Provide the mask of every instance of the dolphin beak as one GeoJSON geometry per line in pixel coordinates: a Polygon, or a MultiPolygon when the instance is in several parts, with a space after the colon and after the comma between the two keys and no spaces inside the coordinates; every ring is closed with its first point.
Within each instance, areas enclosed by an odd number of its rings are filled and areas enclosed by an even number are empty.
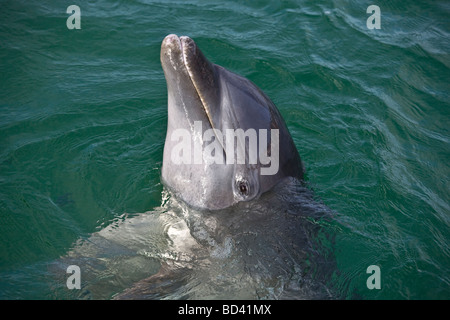
{"type": "MultiPolygon", "coordinates": [[[[166,36],[162,43],[161,48],[161,53],[160,57],[162,66],[166,75],[166,76],[172,72],[178,72],[178,73],[184,69],[185,69],[183,56],[182,51],[182,44],[178,36],[173,34],[166,36]]],[[[184,70],[186,72],[188,70],[184,70]]]]}
{"type": "Polygon", "coordinates": [[[219,97],[219,92],[218,77],[215,65],[208,61],[192,39],[186,36],[179,37],[174,34],[169,34],[163,41],[161,47],[161,61],[166,77],[168,83],[173,79],[181,77],[188,77],[194,88],[201,102],[203,109],[206,114],[212,128],[214,128],[213,117],[213,111],[217,112],[219,97]]]}

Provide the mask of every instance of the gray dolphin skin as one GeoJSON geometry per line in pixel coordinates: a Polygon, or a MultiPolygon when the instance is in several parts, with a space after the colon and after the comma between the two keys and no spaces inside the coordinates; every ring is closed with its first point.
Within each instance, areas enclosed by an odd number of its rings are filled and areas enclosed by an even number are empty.
{"type": "Polygon", "coordinates": [[[247,201],[257,198],[263,193],[271,189],[286,177],[303,178],[303,167],[297,150],[281,115],[271,100],[254,84],[249,80],[208,61],[191,38],[170,34],[162,41],[160,59],[167,83],[168,97],[168,121],[162,168],[162,181],[174,194],[189,205],[197,208],[214,210],[229,207],[241,201],[247,201]],[[238,161],[239,145],[250,146],[243,151],[241,160],[245,157],[245,161],[238,161]],[[259,133],[259,138],[253,139],[251,132],[259,133]],[[255,153],[251,152],[252,143],[256,142],[255,153]],[[234,131],[235,137],[227,134],[234,131]],[[183,162],[176,159],[182,156],[183,162]],[[183,149],[182,145],[192,147],[183,149]],[[247,134],[239,136],[239,132],[247,134]]]}

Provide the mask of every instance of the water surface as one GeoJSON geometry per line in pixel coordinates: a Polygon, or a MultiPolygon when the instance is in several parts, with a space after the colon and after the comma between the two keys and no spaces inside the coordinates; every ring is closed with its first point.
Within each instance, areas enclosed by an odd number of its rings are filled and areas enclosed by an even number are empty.
{"type": "MultiPolygon", "coordinates": [[[[68,30],[66,24],[68,3],[64,1],[34,2],[16,0],[2,3],[0,20],[0,299],[46,299],[79,297],[80,293],[65,292],[66,273],[54,278],[55,270],[63,270],[66,259],[94,234],[140,218],[145,213],[160,215],[164,193],[160,180],[160,172],[167,117],[167,102],[165,81],[159,60],[160,43],[168,33],[191,36],[210,60],[252,80],[270,96],[284,117],[306,167],[306,180],[318,203],[326,205],[335,215],[332,222],[322,223],[320,234],[332,236],[336,270],[327,284],[345,298],[380,299],[450,299],[450,293],[449,122],[450,80],[450,5],[445,1],[426,1],[406,3],[401,1],[377,1],[381,11],[381,29],[369,30],[366,25],[368,1],[86,1],[81,3],[81,30],[68,30]],[[380,266],[381,289],[368,290],[366,268],[371,265],[380,266]]],[[[134,270],[122,285],[124,274],[120,268],[99,276],[94,265],[93,279],[86,278],[84,285],[92,289],[85,298],[110,298],[124,287],[157,271],[159,266],[154,254],[165,228],[154,223],[141,241],[124,238],[121,246],[135,240],[140,248],[132,252],[134,270]],[[97,294],[93,287],[101,279],[107,279],[112,287],[97,294]]],[[[110,256],[121,255],[119,249],[110,248],[105,252],[110,256]]],[[[170,298],[182,298],[177,291],[170,298]]]]}

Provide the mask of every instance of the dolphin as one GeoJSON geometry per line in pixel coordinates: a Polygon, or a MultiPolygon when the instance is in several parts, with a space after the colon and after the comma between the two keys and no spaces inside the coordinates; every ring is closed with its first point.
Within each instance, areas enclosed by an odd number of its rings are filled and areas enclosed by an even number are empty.
{"type": "MultiPolygon", "coordinates": [[[[177,217],[181,220],[174,224],[166,224],[169,251],[159,259],[161,266],[159,271],[114,295],[113,299],[210,298],[224,299],[283,298],[328,298],[332,296],[321,279],[314,279],[304,271],[312,268],[325,279],[334,264],[319,256],[320,251],[312,238],[321,231],[318,221],[329,214],[327,207],[315,203],[312,192],[303,185],[304,169],[298,152],[281,115],[272,101],[251,81],[207,60],[194,41],[190,37],[171,34],[164,38],[161,47],[161,62],[167,83],[168,99],[168,124],[163,156],[162,181],[175,197],[167,197],[161,220],[174,209],[171,219],[177,217]],[[252,141],[257,152],[252,155],[252,141]],[[256,140],[252,132],[259,136],[256,140]]],[[[103,237],[120,238],[109,233],[102,233],[103,237]]],[[[121,228],[114,228],[118,234],[121,228]]]]}
{"type": "Polygon", "coordinates": [[[196,208],[214,210],[227,208],[239,202],[252,200],[276,186],[281,181],[288,177],[303,178],[304,169],[299,154],[280,113],[272,101],[254,83],[243,77],[209,61],[190,37],[170,34],[162,41],[160,57],[167,84],[168,98],[168,119],[161,177],[166,187],[190,206],[196,208]]]}
{"type": "MultiPolygon", "coordinates": [[[[329,218],[334,215],[325,205],[316,202],[316,197],[304,184],[302,162],[284,121],[274,104],[254,83],[242,77],[208,61],[191,38],[168,35],[161,45],[161,61],[167,82],[168,96],[168,123],[162,171],[162,179],[167,188],[163,188],[161,206],[140,214],[125,214],[89,237],[80,239],[65,256],[47,266],[55,276],[55,298],[134,299],[295,299],[332,298],[336,296],[329,283],[337,267],[332,254],[333,234],[325,233],[329,218]],[[82,270],[82,290],[67,290],[66,283],[68,265],[79,265],[82,270]],[[256,159],[252,159],[251,140],[257,143],[256,159]],[[266,139],[253,139],[252,130],[266,139]],[[227,129],[234,133],[231,143],[227,136],[227,129]],[[240,141],[239,130],[243,133],[244,141],[240,141]],[[239,162],[239,152],[245,156],[239,162]],[[195,152],[202,149],[201,157],[195,152]]],[[[38,277],[48,277],[47,268],[32,268],[39,271],[38,277]]]]}

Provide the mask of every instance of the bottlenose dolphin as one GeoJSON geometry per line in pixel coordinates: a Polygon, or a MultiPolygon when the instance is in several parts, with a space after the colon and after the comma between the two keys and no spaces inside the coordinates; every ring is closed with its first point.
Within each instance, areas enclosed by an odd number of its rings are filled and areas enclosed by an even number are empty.
{"type": "Polygon", "coordinates": [[[153,299],[286,299],[334,298],[329,283],[335,269],[335,262],[331,253],[333,238],[325,227],[332,214],[327,207],[317,202],[313,192],[304,185],[302,162],[280,113],[268,97],[252,82],[207,60],[191,38],[168,35],[161,45],[161,61],[167,82],[168,96],[168,124],[161,178],[167,187],[163,189],[161,206],[149,212],[120,219],[86,239],[81,239],[61,262],[57,261],[56,266],[79,265],[83,271],[84,286],[76,298],[153,299]]]}
{"type": "Polygon", "coordinates": [[[164,151],[162,170],[162,179],[165,185],[180,198],[193,207],[209,209],[222,209],[233,205],[238,202],[252,200],[269,190],[286,177],[303,178],[303,166],[298,152],[281,115],[272,101],[251,81],[207,60],[194,41],[190,37],[171,34],[162,41],[160,58],[167,84],[168,98],[168,123],[164,151]]]}

